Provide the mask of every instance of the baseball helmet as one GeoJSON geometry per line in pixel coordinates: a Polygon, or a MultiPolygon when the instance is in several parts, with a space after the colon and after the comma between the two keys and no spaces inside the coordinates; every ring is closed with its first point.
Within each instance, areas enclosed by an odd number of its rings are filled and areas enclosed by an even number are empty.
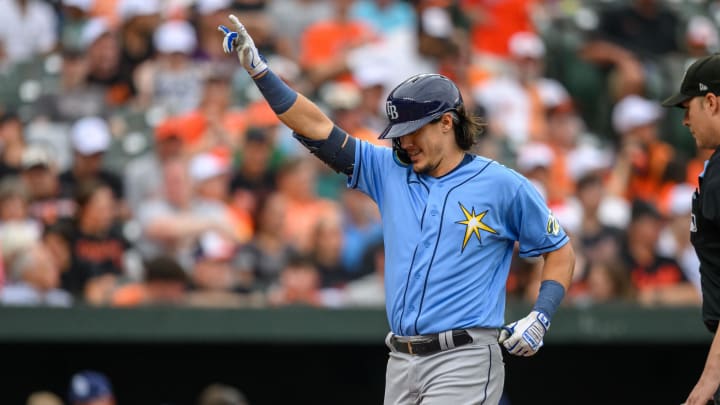
{"type": "Polygon", "coordinates": [[[386,100],[386,113],[390,123],[379,136],[380,139],[394,139],[411,133],[441,116],[448,111],[455,111],[461,113],[464,106],[462,97],[458,88],[451,80],[441,74],[420,74],[408,78],[392,90],[386,100]]]}

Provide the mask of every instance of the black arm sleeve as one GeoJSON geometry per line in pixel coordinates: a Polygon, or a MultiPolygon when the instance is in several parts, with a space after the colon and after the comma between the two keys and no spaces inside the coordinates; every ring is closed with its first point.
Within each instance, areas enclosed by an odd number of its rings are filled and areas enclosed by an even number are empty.
{"type": "Polygon", "coordinates": [[[335,125],[327,139],[321,140],[313,140],[294,132],[293,136],[309,150],[312,154],[316,156],[334,170],[339,173],[341,172],[349,176],[352,175],[354,169],[355,153],[357,140],[335,125]]]}

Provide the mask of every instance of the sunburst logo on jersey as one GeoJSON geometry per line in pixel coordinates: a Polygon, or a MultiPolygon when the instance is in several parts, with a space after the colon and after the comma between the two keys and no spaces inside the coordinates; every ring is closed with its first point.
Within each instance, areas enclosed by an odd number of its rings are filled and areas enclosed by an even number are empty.
{"type": "Polygon", "coordinates": [[[465,217],[465,220],[456,221],[456,224],[465,225],[465,233],[462,246],[462,250],[463,252],[469,240],[473,234],[477,237],[478,241],[481,241],[480,230],[492,233],[497,234],[495,230],[483,222],[483,218],[488,214],[488,209],[478,214],[475,213],[474,206],[470,212],[460,203],[459,203],[461,210],[465,217]]]}

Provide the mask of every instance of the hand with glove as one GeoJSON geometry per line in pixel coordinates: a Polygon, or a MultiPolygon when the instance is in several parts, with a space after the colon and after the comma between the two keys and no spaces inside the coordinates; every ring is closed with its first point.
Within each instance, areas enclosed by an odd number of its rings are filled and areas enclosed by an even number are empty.
{"type": "Polygon", "coordinates": [[[238,59],[242,65],[248,72],[252,78],[256,78],[268,70],[268,66],[259,53],[255,45],[253,40],[248,33],[244,25],[240,22],[236,16],[230,15],[229,17],[236,31],[233,31],[223,25],[218,26],[218,30],[224,34],[223,43],[223,48],[226,53],[237,52],[238,59]]]}
{"type": "Polygon", "coordinates": [[[545,314],[534,310],[529,315],[502,328],[498,340],[506,348],[508,352],[514,355],[527,357],[535,354],[543,345],[543,339],[545,334],[550,326],[550,322],[545,314]]]}

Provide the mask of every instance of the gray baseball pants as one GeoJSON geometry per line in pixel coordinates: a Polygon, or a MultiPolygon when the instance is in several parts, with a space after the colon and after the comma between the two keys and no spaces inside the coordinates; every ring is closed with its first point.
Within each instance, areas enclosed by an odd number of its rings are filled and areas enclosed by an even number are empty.
{"type": "MultiPolygon", "coordinates": [[[[384,405],[497,405],[502,397],[505,372],[502,352],[497,342],[498,329],[469,329],[468,331],[473,338],[473,342],[465,345],[426,356],[411,355],[395,351],[389,344],[390,352],[387,366],[384,405]]],[[[387,343],[391,335],[388,335],[387,343]]]]}

